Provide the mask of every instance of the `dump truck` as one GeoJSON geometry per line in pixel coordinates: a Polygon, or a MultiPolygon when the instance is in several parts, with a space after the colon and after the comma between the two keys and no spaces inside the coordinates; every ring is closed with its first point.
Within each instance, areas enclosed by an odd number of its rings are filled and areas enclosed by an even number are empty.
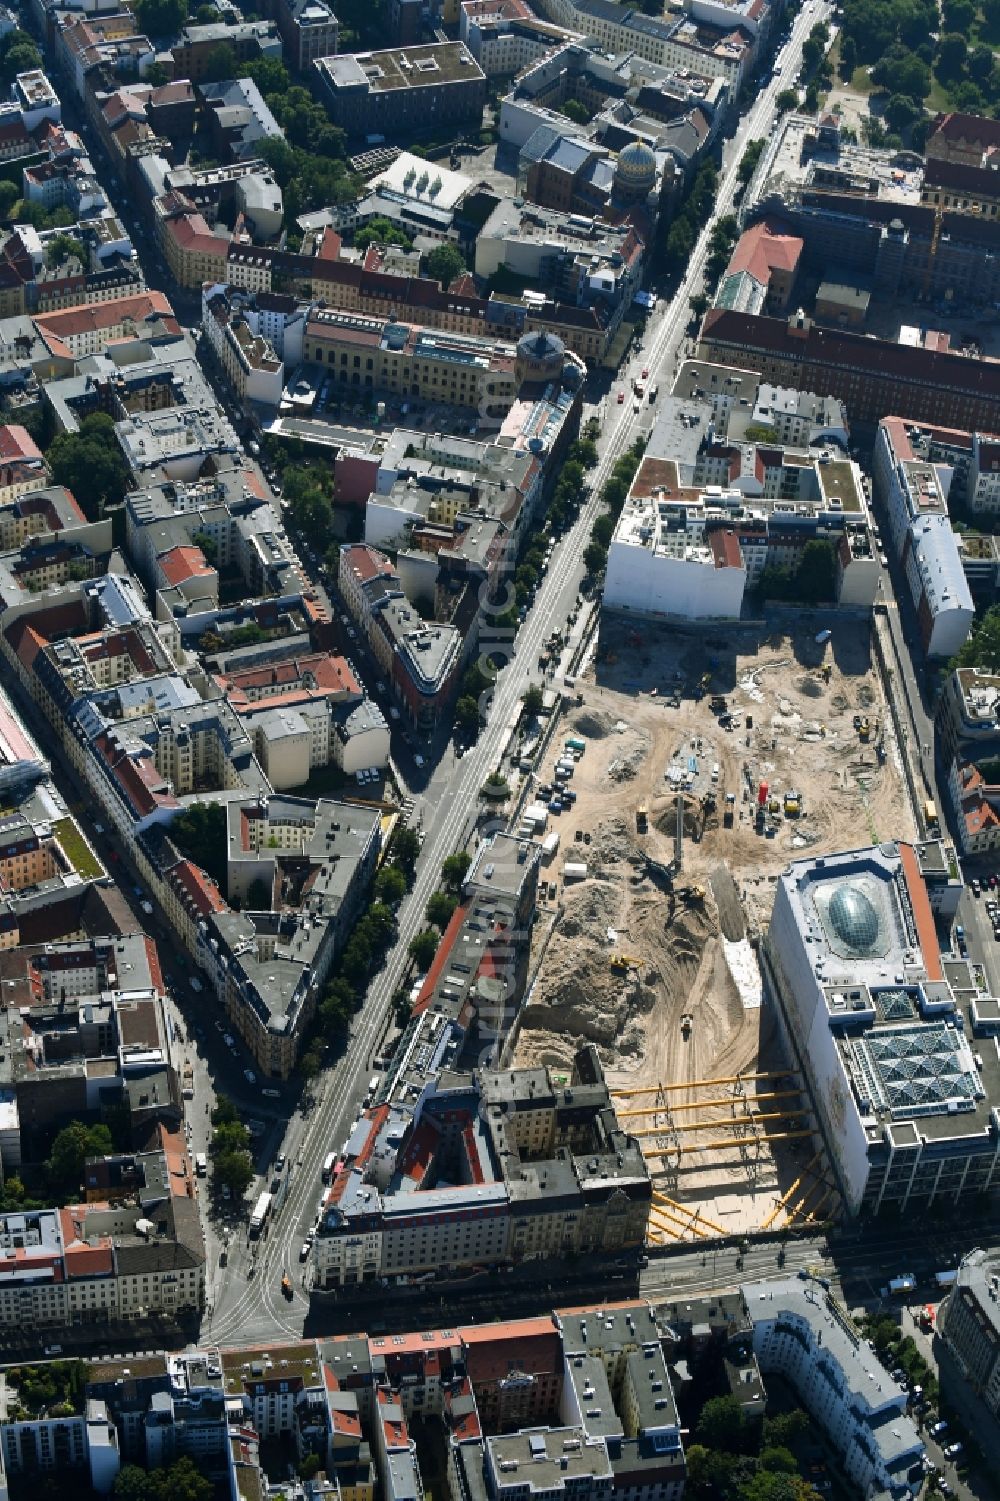
{"type": "Polygon", "coordinates": [[[644,834],[648,831],[648,816],[646,804],[640,804],[636,811],[636,820],[637,832],[644,834]]]}
{"type": "Polygon", "coordinates": [[[789,790],[785,793],[784,800],[784,813],[786,817],[798,817],[801,812],[801,798],[797,791],[789,790]]]}
{"type": "Polygon", "coordinates": [[[724,815],[724,827],[731,828],[734,822],[735,800],[735,794],[731,792],[727,792],[725,796],[724,815]]]}

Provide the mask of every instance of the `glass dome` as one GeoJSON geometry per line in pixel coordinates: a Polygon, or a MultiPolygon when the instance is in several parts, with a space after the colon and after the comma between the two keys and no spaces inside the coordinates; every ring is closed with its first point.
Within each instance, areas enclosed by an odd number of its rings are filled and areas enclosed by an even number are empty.
{"type": "Polygon", "coordinates": [[[848,950],[858,955],[870,954],[877,945],[879,934],[879,914],[871,899],[861,887],[849,881],[845,881],[838,886],[829,903],[829,920],[839,939],[848,950]]]}

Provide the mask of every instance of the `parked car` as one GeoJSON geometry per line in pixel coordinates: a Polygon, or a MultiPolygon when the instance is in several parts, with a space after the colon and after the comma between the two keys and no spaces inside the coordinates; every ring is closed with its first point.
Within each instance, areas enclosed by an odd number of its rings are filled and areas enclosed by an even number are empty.
{"type": "Polygon", "coordinates": [[[957,1459],[963,1453],[963,1443],[956,1441],[947,1446],[943,1451],[946,1458],[953,1460],[957,1459]]]}
{"type": "Polygon", "coordinates": [[[946,1420],[940,1419],[932,1425],[929,1430],[932,1437],[938,1438],[947,1433],[949,1425],[946,1420]]]}

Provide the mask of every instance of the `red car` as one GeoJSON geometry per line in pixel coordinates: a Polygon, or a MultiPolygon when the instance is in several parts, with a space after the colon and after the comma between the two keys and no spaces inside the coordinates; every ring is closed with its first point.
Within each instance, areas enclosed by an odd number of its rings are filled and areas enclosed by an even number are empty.
{"type": "Polygon", "coordinates": [[[624,390],[619,390],[617,397],[617,404],[623,404],[625,399],[625,394],[624,390]]]}
{"type": "Polygon", "coordinates": [[[649,370],[647,366],[642,369],[642,379],[644,380],[648,379],[649,375],[649,370]]]}

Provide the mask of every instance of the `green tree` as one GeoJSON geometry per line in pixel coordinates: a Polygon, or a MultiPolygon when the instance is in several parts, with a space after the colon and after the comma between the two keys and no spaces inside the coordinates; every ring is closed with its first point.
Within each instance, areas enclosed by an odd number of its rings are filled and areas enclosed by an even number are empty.
{"type": "Polygon", "coordinates": [[[298,1061],[298,1072],[304,1081],[309,1082],[317,1077],[323,1066],[323,1045],[319,1042],[313,1042],[303,1053],[298,1061]]]}
{"type": "Polygon", "coordinates": [[[232,1152],[219,1155],[214,1162],[214,1181],[221,1186],[227,1186],[238,1199],[244,1194],[254,1176],[252,1161],[248,1152],[232,1152]]]}
{"type": "Polygon", "coordinates": [[[139,1466],[132,1464],[123,1464],[114,1480],[112,1492],[117,1501],[148,1501],[149,1491],[149,1472],[139,1466]]]}
{"type": "Polygon", "coordinates": [[[171,81],[171,76],[165,65],[159,62],[154,62],[147,69],[143,76],[143,82],[154,88],[162,87],[171,81]]]}
{"type": "Polygon", "coordinates": [[[63,485],[71,491],[89,519],[97,520],[109,505],[119,503],[123,498],[128,480],[128,470],[115,433],[113,420],[105,413],[96,413],[85,417],[77,433],[63,433],[55,438],[47,451],[46,458],[56,483],[63,485]]]}
{"type": "Polygon", "coordinates": [[[572,122],[582,125],[589,124],[591,117],[591,113],[581,101],[571,96],[560,106],[560,112],[572,122]]]}
{"type": "Polygon", "coordinates": [[[403,871],[412,875],[420,850],[420,840],[416,831],[405,826],[399,826],[394,834],[392,844],[392,853],[395,860],[403,871]]]}
{"type": "Polygon", "coordinates": [[[923,111],[910,97],[899,94],[893,94],[888,101],[884,111],[886,119],[892,130],[899,132],[905,129],[917,119],[923,111]]]}
{"type": "Polygon", "coordinates": [[[456,897],[440,890],[434,892],[429,900],[426,911],[426,918],[429,923],[435,925],[443,931],[447,926],[457,905],[456,897]]]}
{"type": "Polygon", "coordinates": [[[216,1096],[216,1103],[211,1113],[210,1119],[213,1127],[240,1122],[240,1114],[236,1104],[226,1095],[221,1093],[216,1096]]]}
{"type": "Polygon", "coordinates": [[[943,0],[942,7],[942,13],[945,29],[949,32],[961,33],[966,36],[970,34],[972,26],[976,16],[976,6],[972,0],[943,0]]]}
{"type": "Polygon", "coordinates": [[[792,111],[798,106],[798,92],[792,88],[786,88],[779,92],[775,100],[775,106],[779,115],[792,111]]]}
{"type": "Polygon", "coordinates": [[[945,33],[939,38],[935,60],[935,70],[940,78],[947,80],[957,80],[962,74],[968,54],[968,47],[965,37],[958,33],[945,33]]]}
{"type": "Polygon", "coordinates": [[[832,598],[835,590],[836,568],[836,559],[833,547],[829,542],[819,539],[812,539],[804,548],[796,573],[796,582],[799,598],[808,603],[820,603],[832,598]]]}
{"type": "Polygon", "coordinates": [[[871,70],[873,81],[886,88],[891,93],[903,94],[919,100],[925,99],[930,91],[932,81],[929,67],[919,57],[904,46],[899,44],[892,47],[886,55],[879,60],[871,70]]]}
{"type": "Polygon", "coordinates": [[[446,890],[456,895],[460,894],[471,864],[471,859],[465,851],[457,851],[446,857],[442,864],[441,874],[443,883],[446,890]]]}
{"type": "Polygon", "coordinates": [[[39,49],[30,34],[16,27],[0,40],[0,84],[7,91],[19,73],[36,69],[42,66],[43,61],[39,49]]]}
{"type": "Polygon", "coordinates": [[[181,30],[188,18],[188,0],[135,0],[134,13],[140,30],[153,38],[173,37],[181,30]]]}
{"type": "Polygon", "coordinates": [[[840,50],[840,68],[841,74],[845,81],[850,82],[858,63],[857,44],[852,36],[847,36],[842,40],[840,50]]]}
{"type": "Polygon", "coordinates": [[[86,249],[80,240],[69,234],[60,232],[47,243],[46,250],[46,262],[49,267],[57,266],[70,259],[75,258],[82,267],[86,268],[88,261],[86,249]]]}
{"type": "Polygon", "coordinates": [[[762,1469],[789,1474],[798,1474],[798,1464],[796,1458],[787,1447],[773,1445],[763,1448],[759,1457],[759,1462],[762,1469]]]}
{"type": "Polygon", "coordinates": [[[233,47],[227,43],[221,42],[210,50],[206,58],[202,75],[202,81],[209,83],[223,82],[235,78],[239,70],[239,64],[233,47]]]}
{"type": "Polygon", "coordinates": [[[412,249],[412,239],[383,216],[374,216],[364,228],[356,232],[354,239],[356,248],[363,250],[373,243],[399,246],[404,249],[412,249]]]}
{"type": "Polygon", "coordinates": [[[460,696],[454,707],[454,718],[456,726],[465,737],[472,737],[476,735],[480,727],[480,713],[478,701],[470,696],[460,696]]]}
{"type": "Polygon", "coordinates": [[[396,865],[386,864],[377,873],[374,883],[374,891],[377,899],[390,905],[396,905],[402,900],[406,893],[407,885],[404,874],[396,865]]]}
{"type": "MultiPolygon", "coordinates": [[[[271,95],[281,95],[287,92],[292,81],[287,69],[278,57],[262,57],[241,65],[241,75],[252,80],[265,98],[271,95]]],[[[254,147],[259,152],[259,148],[263,142],[254,147]]]]}
{"type": "Polygon", "coordinates": [[[595,575],[601,572],[607,563],[607,550],[596,542],[591,542],[583,551],[583,563],[590,574],[595,575]]]}
{"type": "Polygon", "coordinates": [[[815,1501],[816,1494],[812,1486],[799,1475],[784,1474],[766,1470],[760,1470],[743,1484],[740,1491],[741,1501],[815,1501]]]}
{"type": "Polygon", "coordinates": [[[313,1479],[318,1473],[322,1465],[321,1457],[315,1451],[306,1454],[298,1464],[298,1475],[303,1480],[313,1479]]]}
{"type": "Polygon", "coordinates": [[[254,149],[256,155],[266,162],[272,171],[278,183],[284,190],[297,172],[297,159],[295,151],[282,137],[268,137],[255,144],[254,149]]]}
{"type": "Polygon", "coordinates": [[[197,529],[191,536],[191,544],[200,548],[209,566],[214,566],[218,557],[218,546],[216,540],[208,533],[197,529]]]}
{"type": "Polygon", "coordinates": [[[752,177],[767,142],[762,138],[756,138],[748,142],[738,167],[738,176],[740,183],[748,183],[752,177]]]}
{"type": "Polygon", "coordinates": [[[983,85],[992,84],[995,60],[993,50],[988,46],[981,44],[975,47],[969,55],[967,64],[970,77],[976,84],[983,85]]]}
{"type": "Polygon", "coordinates": [[[54,1139],[49,1157],[46,1161],[46,1172],[50,1182],[55,1186],[70,1190],[78,1188],[82,1180],[84,1163],[87,1158],[108,1155],[113,1149],[111,1133],[104,1124],[88,1125],[75,1119],[61,1130],[54,1139]]]}
{"type": "Polygon", "coordinates": [[[542,688],[535,684],[530,684],[522,696],[523,711],[529,716],[536,717],[542,713],[544,706],[544,696],[542,688]]]}
{"type": "Polygon", "coordinates": [[[808,36],[803,44],[802,53],[802,63],[805,70],[811,73],[816,69],[824,56],[825,48],[823,43],[816,37],[808,36]]]}
{"type": "Polygon", "coordinates": [[[19,191],[16,185],[6,180],[0,180],[0,219],[8,219],[14,204],[19,199],[19,191]]]}
{"type": "Polygon", "coordinates": [[[983,14],[985,24],[992,35],[1000,31],[1000,0],[980,0],[980,8],[983,14]]]}
{"type": "Polygon", "coordinates": [[[227,818],[225,805],[220,803],[206,803],[198,801],[189,806],[173,820],[170,826],[170,838],[182,853],[202,868],[224,889],[227,866],[227,818]]]}
{"type": "Polygon", "coordinates": [[[694,1433],[695,1441],[713,1451],[723,1451],[734,1454],[742,1453],[747,1437],[747,1422],[742,1408],[737,1398],[732,1395],[708,1399],[702,1408],[694,1433]]]}
{"type": "Polygon", "coordinates": [[[408,953],[420,971],[426,972],[430,967],[436,954],[439,941],[438,935],[432,928],[426,928],[417,933],[411,941],[408,947],[408,953]]]}
{"type": "Polygon", "coordinates": [[[250,1135],[245,1125],[240,1120],[224,1122],[216,1127],[211,1138],[210,1147],[213,1157],[241,1151],[249,1151],[250,1135]]]}
{"type": "Polygon", "coordinates": [[[427,275],[436,280],[443,289],[447,289],[450,284],[466,270],[465,261],[457,247],[449,242],[441,242],[425,258],[425,268],[427,275]]]}

